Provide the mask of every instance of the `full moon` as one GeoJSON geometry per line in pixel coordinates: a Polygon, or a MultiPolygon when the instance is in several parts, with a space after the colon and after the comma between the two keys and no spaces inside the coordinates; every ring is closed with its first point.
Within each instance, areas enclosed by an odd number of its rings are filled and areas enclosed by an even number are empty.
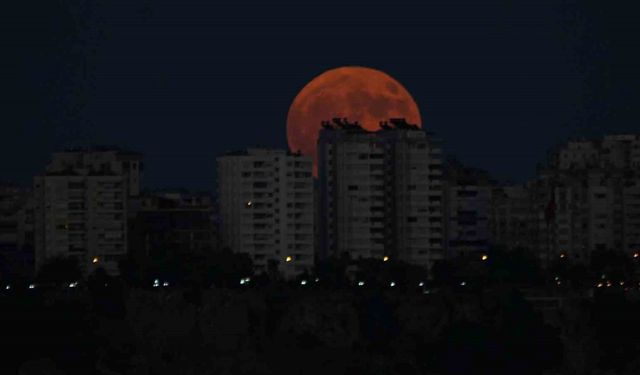
{"type": "Polygon", "coordinates": [[[379,122],[391,118],[404,118],[410,123],[421,126],[421,118],[419,110],[414,100],[407,90],[396,80],[384,72],[366,67],[349,66],[329,70],[312,79],[296,96],[289,110],[287,120],[287,139],[290,150],[294,152],[300,151],[304,155],[310,156],[314,163],[314,175],[317,175],[317,141],[322,122],[337,117],[357,121],[367,130],[379,130],[379,122]]]}

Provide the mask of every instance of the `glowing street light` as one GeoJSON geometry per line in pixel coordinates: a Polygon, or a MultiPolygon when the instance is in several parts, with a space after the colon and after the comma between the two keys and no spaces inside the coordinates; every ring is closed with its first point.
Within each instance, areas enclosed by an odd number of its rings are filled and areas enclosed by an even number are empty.
{"type": "Polygon", "coordinates": [[[488,260],[488,256],[485,254],[483,254],[481,258],[482,261],[484,261],[488,260]]]}
{"type": "Polygon", "coordinates": [[[567,256],[563,253],[561,253],[560,256],[560,258],[564,258],[567,256]]]}
{"type": "Polygon", "coordinates": [[[249,208],[251,207],[253,203],[252,202],[251,200],[250,200],[246,202],[246,207],[249,208]]]}
{"type": "Polygon", "coordinates": [[[385,262],[389,261],[389,257],[388,256],[384,256],[383,259],[384,263],[385,262]]]}
{"type": "Polygon", "coordinates": [[[358,284],[358,286],[364,286],[365,285],[364,281],[359,281],[358,284]]]}
{"type": "Polygon", "coordinates": [[[640,253],[637,252],[633,254],[633,258],[637,258],[640,257],[640,253]]]}
{"type": "Polygon", "coordinates": [[[390,287],[394,287],[396,284],[396,283],[392,281],[391,283],[390,281],[390,287]]]}
{"type": "Polygon", "coordinates": [[[306,280],[302,280],[301,282],[301,286],[302,284],[303,286],[307,284],[307,281],[306,280]]]}
{"type": "Polygon", "coordinates": [[[286,262],[290,262],[294,259],[290,256],[287,256],[285,259],[286,262]]]}
{"type": "Polygon", "coordinates": [[[92,264],[93,263],[95,264],[99,262],[99,258],[98,257],[94,257],[92,260],[92,264]]]}

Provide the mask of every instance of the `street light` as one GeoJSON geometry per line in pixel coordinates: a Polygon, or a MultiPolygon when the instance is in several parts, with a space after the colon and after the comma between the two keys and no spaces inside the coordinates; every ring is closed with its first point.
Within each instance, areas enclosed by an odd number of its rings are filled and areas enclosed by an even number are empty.
{"type": "Polygon", "coordinates": [[[92,260],[92,264],[93,263],[95,264],[99,262],[99,258],[98,257],[94,257],[92,260]]]}
{"type": "Polygon", "coordinates": [[[484,261],[488,260],[488,256],[485,254],[483,254],[481,258],[482,261],[484,261]]]}
{"type": "Polygon", "coordinates": [[[389,257],[388,256],[384,256],[383,259],[384,263],[385,262],[389,261],[389,257]]]}
{"type": "Polygon", "coordinates": [[[294,259],[290,256],[288,256],[285,258],[286,262],[290,262],[294,259]]]}

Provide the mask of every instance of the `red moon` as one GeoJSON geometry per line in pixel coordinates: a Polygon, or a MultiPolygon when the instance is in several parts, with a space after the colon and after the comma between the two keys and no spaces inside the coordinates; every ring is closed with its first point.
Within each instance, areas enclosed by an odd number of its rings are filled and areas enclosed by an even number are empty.
{"type": "Polygon", "coordinates": [[[421,118],[419,110],[414,100],[407,90],[396,80],[384,72],[366,67],[349,66],[329,70],[316,77],[305,86],[295,98],[289,110],[287,120],[287,137],[290,150],[295,152],[300,151],[303,155],[311,156],[314,162],[314,175],[317,175],[317,141],[322,122],[337,117],[359,122],[367,130],[379,130],[379,122],[391,118],[404,118],[410,123],[421,126],[421,118]]]}

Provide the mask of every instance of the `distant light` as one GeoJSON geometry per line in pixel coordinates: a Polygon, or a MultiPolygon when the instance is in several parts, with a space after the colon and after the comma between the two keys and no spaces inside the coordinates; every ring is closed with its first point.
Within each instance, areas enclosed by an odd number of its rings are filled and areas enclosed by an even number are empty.
{"type": "Polygon", "coordinates": [[[245,280],[243,277],[240,281],[240,285],[244,285],[245,284],[245,280]]]}
{"type": "Polygon", "coordinates": [[[71,282],[73,283],[69,283],[68,287],[70,288],[74,288],[79,284],[76,282],[71,282]]]}
{"type": "Polygon", "coordinates": [[[383,259],[384,263],[385,262],[389,261],[389,257],[388,256],[384,256],[383,259]]]}
{"type": "Polygon", "coordinates": [[[321,280],[318,278],[316,278],[315,281],[317,283],[321,280]]]}
{"type": "Polygon", "coordinates": [[[99,262],[99,258],[98,257],[94,257],[92,260],[92,264],[93,262],[94,264],[99,262]]]}
{"type": "Polygon", "coordinates": [[[358,284],[358,286],[364,286],[365,285],[364,281],[359,281],[358,284]]]}
{"type": "Polygon", "coordinates": [[[608,286],[606,287],[611,287],[612,286],[611,282],[607,281],[606,285],[608,286]]]}
{"type": "Polygon", "coordinates": [[[598,283],[597,286],[598,288],[602,288],[603,287],[603,283],[598,283]]]}
{"type": "Polygon", "coordinates": [[[31,284],[27,287],[30,289],[35,289],[35,284],[31,284]]]}
{"type": "Polygon", "coordinates": [[[601,279],[605,279],[606,277],[605,273],[604,275],[603,273],[601,276],[601,279]]]}
{"type": "Polygon", "coordinates": [[[164,281],[166,282],[163,283],[163,287],[168,287],[169,286],[169,282],[164,281]]]}
{"type": "Polygon", "coordinates": [[[563,253],[561,253],[560,256],[560,258],[564,258],[567,256],[563,253]]]}
{"type": "Polygon", "coordinates": [[[559,276],[556,276],[555,279],[557,281],[560,279],[559,276]]]}
{"type": "Polygon", "coordinates": [[[460,284],[460,286],[465,286],[466,284],[465,280],[464,282],[463,280],[460,284]]]}
{"type": "Polygon", "coordinates": [[[155,279],[153,283],[153,287],[155,288],[160,286],[160,281],[159,279],[155,279]]]}
{"type": "Polygon", "coordinates": [[[423,294],[430,294],[431,293],[429,289],[425,289],[423,292],[423,294]]]}
{"type": "Polygon", "coordinates": [[[485,254],[483,254],[481,258],[482,261],[486,261],[488,258],[489,257],[485,254]]]}
{"type": "Polygon", "coordinates": [[[246,202],[246,207],[251,207],[253,203],[252,202],[251,200],[246,202]]]}
{"type": "Polygon", "coordinates": [[[637,258],[640,257],[640,253],[637,252],[633,254],[633,258],[637,258]]]}
{"type": "Polygon", "coordinates": [[[619,284],[621,286],[622,286],[626,283],[624,281],[620,281],[619,284]]]}
{"type": "Polygon", "coordinates": [[[307,283],[307,281],[306,280],[302,280],[301,283],[301,285],[306,285],[307,283]]]}
{"type": "Polygon", "coordinates": [[[557,285],[560,286],[562,284],[561,281],[557,281],[557,285]]]}
{"type": "Polygon", "coordinates": [[[423,287],[424,286],[424,282],[420,282],[418,285],[420,286],[418,287],[423,287]]]}
{"type": "Polygon", "coordinates": [[[290,262],[294,259],[290,256],[287,256],[285,260],[287,261],[285,262],[290,262]]]}
{"type": "Polygon", "coordinates": [[[11,286],[10,285],[6,285],[5,288],[5,290],[10,290],[11,288],[11,286]]]}
{"type": "Polygon", "coordinates": [[[390,286],[393,287],[397,284],[396,283],[392,281],[391,283],[390,281],[390,286]]]}

